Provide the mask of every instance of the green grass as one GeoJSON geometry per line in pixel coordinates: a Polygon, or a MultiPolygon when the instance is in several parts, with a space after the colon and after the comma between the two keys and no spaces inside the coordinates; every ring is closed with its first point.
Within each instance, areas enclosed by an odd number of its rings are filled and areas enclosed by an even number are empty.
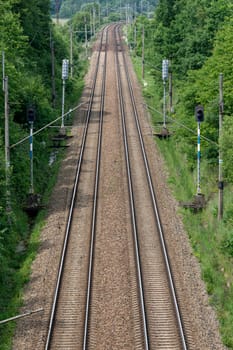
{"type": "MultiPolygon", "coordinates": [[[[217,170],[203,159],[201,162],[201,177],[202,191],[208,200],[206,209],[201,212],[194,214],[191,210],[180,208],[180,212],[194,253],[201,265],[202,277],[205,282],[209,297],[210,303],[216,311],[220,325],[220,330],[223,342],[229,349],[233,349],[233,250],[233,208],[232,197],[233,185],[229,183],[224,192],[224,216],[222,221],[217,221],[218,207],[217,170]]],[[[196,192],[196,169],[192,170],[186,156],[184,149],[189,145],[181,145],[174,136],[168,140],[155,140],[165,161],[168,172],[168,183],[174,195],[178,201],[191,201],[196,192]]],[[[161,113],[152,112],[152,121],[155,128],[159,128],[158,124],[162,111],[161,99],[155,91],[159,91],[154,80],[150,77],[150,73],[147,69],[145,76],[147,87],[143,89],[145,101],[156,110],[160,111],[161,113]]],[[[142,84],[141,75],[141,63],[139,59],[132,58],[139,79],[142,84]]],[[[173,129],[173,125],[168,125],[168,129],[173,129]]],[[[193,152],[197,152],[194,148],[193,152]]]]}

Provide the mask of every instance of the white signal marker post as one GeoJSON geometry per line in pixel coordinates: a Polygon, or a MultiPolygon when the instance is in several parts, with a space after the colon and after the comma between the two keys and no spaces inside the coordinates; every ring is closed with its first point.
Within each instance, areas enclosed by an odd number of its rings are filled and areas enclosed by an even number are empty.
{"type": "Polygon", "coordinates": [[[29,151],[30,157],[30,193],[33,194],[34,192],[34,188],[33,171],[33,122],[30,122],[30,136],[29,140],[30,144],[30,153],[29,151]]]}
{"type": "Polygon", "coordinates": [[[198,105],[195,109],[195,116],[197,123],[197,195],[201,195],[201,190],[200,169],[201,152],[200,141],[200,125],[204,120],[204,109],[202,106],[198,105]]]}
{"type": "Polygon", "coordinates": [[[29,139],[30,147],[29,151],[30,161],[30,194],[34,194],[34,182],[33,163],[33,124],[35,120],[35,111],[33,107],[29,107],[31,108],[28,108],[27,113],[28,122],[30,126],[30,132],[29,139]]]}
{"type": "Polygon", "coordinates": [[[168,78],[168,69],[169,61],[166,59],[165,58],[162,62],[162,76],[164,89],[163,104],[163,128],[166,128],[166,81],[168,78]]]}
{"type": "Polygon", "coordinates": [[[198,122],[197,125],[197,195],[202,193],[201,192],[200,177],[200,163],[201,157],[200,140],[200,122],[198,122]]]}
{"type": "Polygon", "coordinates": [[[65,82],[68,78],[69,62],[69,60],[65,59],[63,59],[62,64],[62,78],[63,82],[62,97],[62,116],[61,129],[65,128],[64,127],[64,116],[65,100],[65,82]]]}
{"type": "Polygon", "coordinates": [[[144,55],[145,56],[144,52],[145,50],[145,31],[144,26],[143,24],[142,31],[142,78],[144,81],[144,75],[145,77],[144,71],[145,59],[144,55]]]}
{"type": "Polygon", "coordinates": [[[10,212],[10,176],[9,172],[10,168],[10,154],[9,133],[9,114],[8,87],[8,76],[5,76],[5,53],[3,50],[2,55],[2,88],[4,93],[4,97],[5,125],[5,166],[6,186],[6,205],[10,212]]]}
{"type": "MultiPolygon", "coordinates": [[[[220,145],[219,146],[219,177],[218,186],[219,192],[218,211],[218,220],[222,220],[223,216],[223,193],[224,187],[223,176],[223,172],[222,165],[223,167],[222,151],[220,145]]],[[[224,112],[223,90],[223,75],[224,74],[220,73],[219,80],[219,98],[220,96],[219,105],[219,140],[220,140],[222,129],[223,118],[224,112]]]]}

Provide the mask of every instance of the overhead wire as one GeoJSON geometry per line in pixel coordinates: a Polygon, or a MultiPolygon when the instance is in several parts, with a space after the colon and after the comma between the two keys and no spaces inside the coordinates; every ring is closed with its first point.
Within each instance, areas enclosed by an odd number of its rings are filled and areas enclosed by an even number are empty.
{"type": "MultiPolygon", "coordinates": [[[[194,130],[190,128],[184,124],[178,121],[174,118],[170,116],[166,116],[166,118],[170,119],[172,121],[182,127],[194,134],[196,135],[196,130],[194,130]]],[[[199,136],[206,141],[215,145],[216,146],[220,146],[216,142],[202,135],[199,136]]],[[[146,104],[144,104],[146,107],[155,112],[161,115],[164,115],[161,112],[150,106],[146,104]]]]}

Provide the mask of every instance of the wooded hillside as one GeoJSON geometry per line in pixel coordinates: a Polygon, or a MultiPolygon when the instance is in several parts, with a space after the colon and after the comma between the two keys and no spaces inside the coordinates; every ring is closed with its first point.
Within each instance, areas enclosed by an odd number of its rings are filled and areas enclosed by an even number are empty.
{"type": "Polygon", "coordinates": [[[168,181],[177,199],[182,203],[192,204],[197,190],[197,122],[195,118],[195,107],[200,104],[204,109],[204,120],[201,124],[201,135],[200,139],[201,147],[201,170],[200,174],[201,192],[206,200],[206,206],[202,211],[195,213],[190,210],[179,208],[195,254],[200,262],[203,277],[210,297],[210,301],[216,310],[219,318],[223,341],[229,348],[233,349],[232,327],[233,323],[233,279],[232,275],[233,261],[233,223],[232,219],[233,211],[232,197],[233,187],[233,139],[232,135],[233,131],[233,55],[232,51],[233,39],[233,8],[232,1],[218,0],[214,1],[202,0],[193,1],[173,0],[160,0],[156,9],[153,19],[149,19],[145,16],[138,17],[128,29],[128,43],[132,51],[132,57],[138,70],[138,74],[143,83],[144,95],[149,106],[156,132],[160,132],[163,118],[163,105],[164,101],[163,90],[164,83],[162,79],[162,60],[169,59],[169,73],[172,78],[172,109],[169,105],[171,101],[168,92],[168,79],[166,83],[166,106],[167,128],[172,134],[169,141],[157,142],[166,161],[169,172],[168,181]],[[223,184],[224,192],[223,216],[220,215],[219,196],[219,191],[223,184]],[[143,28],[145,36],[144,66],[145,70],[144,80],[142,76],[143,28]],[[223,103],[220,104],[220,77],[223,77],[223,103]],[[219,182],[219,163],[223,165],[223,182],[219,182]],[[223,121],[221,134],[219,138],[219,117],[223,113],[223,121]],[[222,158],[219,162],[219,150],[222,158]]]}

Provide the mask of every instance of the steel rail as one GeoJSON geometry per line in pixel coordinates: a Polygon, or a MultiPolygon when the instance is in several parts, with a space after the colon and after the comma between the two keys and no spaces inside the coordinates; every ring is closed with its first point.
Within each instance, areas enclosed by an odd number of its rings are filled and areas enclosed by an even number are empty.
{"type": "MultiPolygon", "coordinates": [[[[89,256],[88,280],[87,289],[86,304],[85,319],[83,341],[83,350],[87,350],[88,340],[88,328],[90,308],[90,303],[92,283],[93,269],[93,261],[96,232],[97,211],[98,197],[99,179],[100,169],[101,155],[103,127],[104,104],[105,102],[106,78],[107,53],[106,50],[104,60],[102,84],[101,91],[101,99],[100,110],[99,117],[100,115],[99,131],[97,148],[96,169],[95,179],[94,194],[93,206],[92,219],[91,238],[89,256]]],[[[108,27],[106,30],[106,43],[105,47],[107,47],[108,37],[108,27]]]]}
{"type": "MultiPolygon", "coordinates": [[[[137,272],[137,276],[139,287],[139,291],[141,310],[143,326],[143,330],[145,345],[145,350],[149,350],[149,340],[147,322],[146,314],[142,276],[140,256],[139,250],[138,235],[136,220],[135,205],[133,192],[132,177],[131,173],[129,156],[128,143],[128,139],[126,126],[125,113],[124,103],[122,89],[122,84],[120,74],[118,51],[116,47],[116,56],[115,56],[117,71],[117,81],[119,97],[120,109],[122,121],[123,134],[125,155],[127,172],[129,192],[130,203],[131,217],[135,249],[136,261],[137,272]]],[[[115,33],[116,44],[117,42],[116,33],[117,27],[116,25],[114,35],[115,33]]]]}
{"type": "MultiPolygon", "coordinates": [[[[152,202],[157,224],[162,249],[166,267],[169,283],[176,315],[177,320],[179,329],[182,346],[184,350],[188,349],[187,341],[185,335],[180,309],[178,303],[175,287],[172,275],[171,267],[166,246],[163,230],[160,217],[154,189],[152,181],[151,174],[143,140],[142,133],[139,121],[139,118],[133,91],[132,84],[127,66],[123,48],[122,49],[122,53],[124,62],[124,66],[127,77],[128,84],[130,92],[133,109],[138,133],[140,141],[143,158],[147,176],[147,179],[151,195],[152,202]]],[[[119,26],[118,29],[118,35],[120,35],[119,32],[119,26]]]]}
{"type": "MultiPolygon", "coordinates": [[[[99,68],[100,54],[101,50],[99,50],[94,78],[92,87],[89,99],[88,109],[86,115],[85,126],[82,138],[79,159],[76,170],[74,184],[70,203],[70,207],[67,221],[66,228],[60,260],[59,267],[56,284],[50,316],[49,325],[45,346],[45,350],[48,350],[50,346],[52,336],[52,332],[54,324],[56,309],[61,281],[64,265],[67,248],[73,215],[73,213],[79,180],[81,171],[81,167],[83,162],[83,156],[86,143],[88,129],[93,101],[96,84],[97,76],[99,68]]],[[[100,47],[101,49],[103,38],[104,32],[103,30],[100,42],[100,47]]]]}

